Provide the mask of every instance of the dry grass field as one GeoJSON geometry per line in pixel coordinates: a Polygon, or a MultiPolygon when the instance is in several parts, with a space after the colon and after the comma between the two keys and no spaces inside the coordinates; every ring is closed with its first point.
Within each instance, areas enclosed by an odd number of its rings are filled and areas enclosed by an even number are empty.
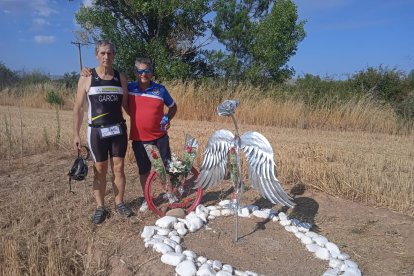
{"type": "MultiPolygon", "coordinates": [[[[339,245],[348,249],[348,253],[362,265],[362,271],[369,275],[412,275],[414,268],[412,256],[413,239],[406,234],[406,227],[414,226],[414,138],[412,134],[398,135],[392,130],[395,119],[383,110],[379,110],[371,116],[362,116],[362,107],[359,114],[344,110],[336,116],[331,112],[324,120],[320,113],[303,117],[303,108],[294,104],[290,106],[252,99],[245,99],[237,111],[240,133],[253,129],[267,137],[274,149],[279,179],[285,187],[303,187],[319,201],[319,214],[314,217],[322,233],[333,235],[339,245]],[[367,256],[368,251],[355,242],[348,244],[346,237],[337,234],[350,229],[352,234],[365,233],[364,245],[375,252],[382,250],[383,254],[367,256]],[[388,228],[377,236],[370,233],[373,228],[383,230],[378,221],[382,219],[395,225],[401,222],[402,226],[388,233],[388,228]],[[385,253],[391,247],[400,246],[398,252],[385,253]],[[392,243],[382,236],[386,231],[392,238],[392,243]],[[369,210],[369,217],[363,218],[363,210],[369,210]],[[347,111],[351,115],[347,122],[343,116],[347,111]],[[335,233],[326,233],[331,227],[335,227],[335,233]],[[348,229],[345,222],[353,226],[348,229]],[[331,200],[322,200],[327,196],[331,200]]],[[[102,228],[91,227],[89,218],[94,209],[89,176],[87,181],[77,184],[75,196],[67,192],[67,173],[75,156],[71,149],[71,111],[48,108],[41,109],[11,106],[0,106],[0,179],[0,232],[1,236],[0,263],[1,275],[156,275],[165,269],[170,269],[158,261],[152,261],[158,255],[144,250],[138,236],[139,231],[145,223],[153,223],[155,218],[148,214],[126,222],[116,215],[102,228]],[[113,263],[120,260],[129,264],[127,273],[113,263]],[[159,270],[147,267],[146,262],[155,263],[159,270]]],[[[179,115],[174,119],[169,133],[174,151],[181,151],[185,132],[189,133],[199,140],[202,151],[210,135],[216,130],[224,128],[234,131],[231,121],[214,115],[214,108],[219,101],[206,98],[204,103],[191,104],[191,98],[174,90],[179,107],[179,115]]],[[[136,211],[138,200],[143,194],[138,190],[137,175],[132,155],[129,151],[127,160],[128,202],[136,211]]],[[[108,190],[108,205],[113,200],[108,190]]],[[[201,160],[201,153],[196,161],[199,166],[201,160]]]]}

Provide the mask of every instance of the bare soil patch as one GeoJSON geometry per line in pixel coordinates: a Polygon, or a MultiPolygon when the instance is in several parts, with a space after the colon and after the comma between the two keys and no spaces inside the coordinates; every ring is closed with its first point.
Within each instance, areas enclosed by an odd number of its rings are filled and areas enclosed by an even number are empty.
{"type": "MultiPolygon", "coordinates": [[[[159,254],[145,248],[140,233],[145,225],[153,225],[157,217],[151,213],[139,213],[138,209],[143,195],[139,188],[136,166],[132,163],[126,166],[127,180],[126,202],[137,214],[127,220],[114,212],[112,190],[109,186],[106,201],[112,215],[103,225],[94,226],[89,222],[94,209],[94,202],[91,191],[92,179],[90,174],[86,181],[73,183],[74,194],[69,193],[67,173],[74,159],[73,154],[68,152],[49,152],[24,158],[23,166],[16,164],[9,168],[3,159],[0,171],[0,228],[2,248],[0,258],[0,268],[3,275],[10,275],[10,266],[16,261],[19,265],[17,270],[23,274],[35,269],[40,272],[54,269],[68,275],[175,275],[174,268],[161,262],[159,254]],[[31,248],[38,248],[38,263],[27,259],[31,248]],[[56,259],[56,268],[50,265],[51,251],[56,259]]],[[[296,194],[297,208],[289,211],[290,215],[315,224],[314,230],[338,245],[342,251],[348,253],[358,264],[364,275],[414,275],[414,240],[412,233],[414,226],[414,218],[391,211],[345,200],[314,191],[285,186],[286,190],[296,194]]],[[[296,238],[277,223],[260,219],[239,218],[239,242],[234,243],[234,217],[213,219],[208,228],[186,236],[183,245],[198,254],[230,264],[239,270],[250,270],[267,275],[321,275],[328,267],[328,263],[314,258],[296,238]]],[[[228,182],[213,191],[206,191],[203,204],[214,204],[226,196],[230,198],[228,182]]],[[[278,209],[259,197],[256,191],[252,189],[243,194],[242,204],[251,204],[278,209]]]]}

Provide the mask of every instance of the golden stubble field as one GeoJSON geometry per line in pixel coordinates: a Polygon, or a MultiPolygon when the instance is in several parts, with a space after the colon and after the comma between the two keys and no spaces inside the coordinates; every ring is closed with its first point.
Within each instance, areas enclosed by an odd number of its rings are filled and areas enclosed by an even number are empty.
{"type": "MultiPolygon", "coordinates": [[[[71,111],[59,111],[59,125],[56,110],[21,108],[0,106],[0,125],[2,129],[0,143],[0,173],[1,211],[0,230],[2,238],[2,248],[0,259],[3,275],[17,275],[25,273],[29,275],[69,275],[115,275],[119,267],[113,263],[122,258],[129,264],[128,270],[138,275],[144,271],[155,276],[166,267],[156,259],[157,254],[145,251],[138,235],[139,231],[145,223],[152,223],[155,219],[150,213],[127,222],[116,216],[99,229],[90,226],[89,217],[94,207],[90,184],[91,177],[84,183],[76,184],[77,195],[73,196],[67,192],[67,173],[75,156],[71,149],[71,111]],[[145,266],[147,261],[161,268],[153,271],[145,266]],[[131,245],[141,253],[131,250],[131,245]]],[[[312,218],[322,233],[331,238],[357,261],[366,275],[408,275],[414,271],[414,262],[411,253],[414,243],[409,231],[414,225],[414,147],[413,136],[406,136],[361,132],[343,132],[257,126],[240,124],[240,133],[250,130],[258,131],[268,138],[275,153],[279,179],[287,191],[294,187],[305,187],[305,195],[318,203],[312,218]]],[[[180,153],[186,132],[198,139],[202,151],[210,135],[216,130],[224,128],[234,131],[234,127],[229,119],[223,118],[216,122],[202,121],[174,120],[169,133],[173,151],[180,153]]],[[[132,154],[128,153],[127,170],[127,198],[130,205],[136,209],[137,199],[143,195],[138,189],[137,175],[132,154]]],[[[111,194],[109,189],[107,202],[111,205],[111,194]]],[[[201,160],[201,153],[196,161],[199,166],[201,160]]]]}

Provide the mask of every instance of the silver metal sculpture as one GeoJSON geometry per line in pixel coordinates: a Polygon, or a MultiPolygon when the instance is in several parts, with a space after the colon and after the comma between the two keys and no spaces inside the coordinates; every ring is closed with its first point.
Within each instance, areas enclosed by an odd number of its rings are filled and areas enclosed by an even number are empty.
{"type": "Polygon", "coordinates": [[[209,139],[204,154],[204,158],[200,169],[200,173],[196,183],[204,189],[211,187],[223,180],[228,170],[230,171],[230,175],[234,186],[236,201],[235,207],[236,225],[235,241],[238,241],[238,213],[240,197],[243,185],[240,158],[240,149],[244,152],[248,166],[249,178],[252,186],[265,198],[274,204],[278,203],[293,208],[295,204],[290,196],[284,191],[276,177],[275,170],[275,165],[272,148],[269,142],[262,134],[252,131],[247,132],[241,136],[239,134],[237,123],[234,117],[235,109],[239,105],[239,101],[235,100],[226,100],[216,108],[219,116],[231,116],[236,130],[235,135],[228,130],[222,129],[215,132],[209,139]]]}

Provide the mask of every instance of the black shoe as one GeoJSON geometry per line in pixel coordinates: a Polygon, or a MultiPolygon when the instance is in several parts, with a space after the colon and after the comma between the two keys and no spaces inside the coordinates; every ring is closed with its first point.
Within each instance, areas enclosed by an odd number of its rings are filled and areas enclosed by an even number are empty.
{"type": "Polygon", "coordinates": [[[105,209],[102,207],[98,207],[95,212],[94,216],[92,218],[92,223],[95,224],[99,224],[103,222],[108,216],[109,218],[109,212],[105,209]]]}
{"type": "Polygon", "coordinates": [[[116,205],[116,209],[120,215],[128,217],[132,216],[134,214],[132,210],[126,206],[124,202],[122,202],[116,205]]]}

